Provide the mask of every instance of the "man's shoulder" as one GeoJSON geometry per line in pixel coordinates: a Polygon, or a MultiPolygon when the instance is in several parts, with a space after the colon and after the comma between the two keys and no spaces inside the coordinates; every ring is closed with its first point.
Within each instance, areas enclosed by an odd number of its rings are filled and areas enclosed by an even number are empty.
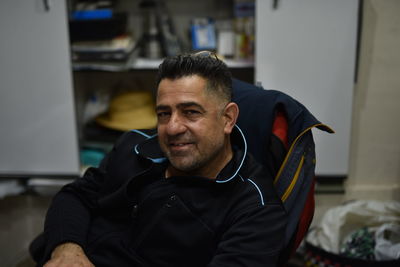
{"type": "Polygon", "coordinates": [[[156,130],[131,130],[123,133],[115,143],[113,148],[110,152],[107,157],[107,163],[108,171],[115,171],[121,169],[125,167],[130,170],[135,170],[134,166],[143,166],[137,162],[137,159],[139,154],[137,151],[137,147],[151,138],[156,134],[156,130]]]}
{"type": "Polygon", "coordinates": [[[247,154],[246,160],[240,173],[241,175],[241,181],[246,184],[246,189],[253,194],[256,199],[259,198],[259,203],[263,205],[267,204],[281,204],[280,198],[278,196],[275,189],[273,181],[273,177],[268,167],[261,164],[254,159],[251,154],[247,154]]]}
{"type": "Polygon", "coordinates": [[[137,130],[139,129],[134,129],[123,133],[118,139],[115,144],[116,149],[117,148],[123,146],[125,146],[129,144],[132,145],[138,144],[153,137],[157,135],[156,129],[143,129],[137,130]]]}

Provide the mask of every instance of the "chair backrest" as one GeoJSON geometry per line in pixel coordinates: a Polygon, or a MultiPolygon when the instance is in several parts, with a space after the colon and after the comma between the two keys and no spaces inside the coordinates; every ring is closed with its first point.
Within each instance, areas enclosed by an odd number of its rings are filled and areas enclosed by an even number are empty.
{"type": "Polygon", "coordinates": [[[233,101],[238,104],[240,109],[238,124],[246,136],[249,150],[259,163],[269,167],[274,176],[274,184],[278,193],[289,216],[285,239],[285,248],[281,254],[280,265],[283,265],[296,250],[311,223],[314,212],[315,154],[315,148],[311,129],[315,127],[333,134],[332,129],[321,123],[300,103],[282,92],[274,90],[268,90],[234,79],[233,84],[233,101]]]}

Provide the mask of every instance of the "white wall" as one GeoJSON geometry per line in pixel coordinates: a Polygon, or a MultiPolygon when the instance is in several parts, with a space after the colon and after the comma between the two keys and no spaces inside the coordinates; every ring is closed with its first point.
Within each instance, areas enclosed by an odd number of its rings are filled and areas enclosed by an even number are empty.
{"type": "Polygon", "coordinates": [[[355,88],[350,163],[350,173],[346,184],[347,198],[360,198],[389,200],[393,199],[400,200],[400,63],[400,0],[365,0],[364,5],[364,15],[361,45],[359,80],[355,88]]]}
{"type": "Polygon", "coordinates": [[[326,210],[341,203],[346,200],[355,199],[370,199],[388,201],[400,201],[400,56],[400,0],[364,0],[363,21],[358,82],[355,87],[354,94],[352,133],[350,151],[350,172],[345,187],[346,193],[342,195],[326,195],[322,194],[316,195],[316,211],[313,224],[317,224],[326,210]]]}

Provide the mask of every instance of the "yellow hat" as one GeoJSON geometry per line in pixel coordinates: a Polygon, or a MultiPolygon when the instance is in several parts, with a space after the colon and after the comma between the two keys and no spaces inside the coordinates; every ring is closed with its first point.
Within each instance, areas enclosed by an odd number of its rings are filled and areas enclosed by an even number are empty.
{"type": "Polygon", "coordinates": [[[132,91],[130,92],[126,92],[116,96],[111,100],[109,108],[107,112],[98,116],[95,121],[102,126],[116,130],[127,131],[133,129],[144,129],[155,128],[157,120],[154,109],[154,102],[151,93],[146,91],[132,91]]]}

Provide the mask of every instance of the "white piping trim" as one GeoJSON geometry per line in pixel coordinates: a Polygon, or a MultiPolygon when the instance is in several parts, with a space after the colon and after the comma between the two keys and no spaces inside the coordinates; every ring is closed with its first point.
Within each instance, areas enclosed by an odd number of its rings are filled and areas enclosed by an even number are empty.
{"type": "MultiPolygon", "coordinates": [[[[139,130],[134,130],[136,129],[130,131],[133,132],[134,132],[139,134],[147,138],[148,139],[150,139],[158,135],[157,133],[153,135],[149,136],[151,135],[148,135],[145,133],[139,130]]],[[[139,144],[136,144],[134,148],[134,152],[137,154],[139,154],[138,147],[139,144]]]]}
{"type": "Polygon", "coordinates": [[[246,179],[249,181],[255,186],[260,196],[262,206],[264,206],[264,199],[262,194],[259,188],[256,183],[251,180],[252,179],[246,179]]]}
{"type": "Polygon", "coordinates": [[[227,182],[231,180],[237,175],[243,164],[246,156],[247,154],[247,143],[244,135],[241,129],[235,123],[235,126],[239,131],[243,139],[244,145],[244,154],[241,162],[239,166],[236,171],[231,177],[224,180],[218,180],[215,182],[219,183],[223,183],[227,182]]]}
{"type": "Polygon", "coordinates": [[[137,154],[139,154],[139,152],[137,148],[138,146],[138,144],[136,144],[134,148],[134,152],[137,154]]]}
{"type": "Polygon", "coordinates": [[[139,134],[147,138],[148,139],[153,138],[151,137],[157,136],[157,134],[151,135],[151,136],[139,130],[133,129],[135,130],[131,130],[131,132],[134,132],[139,134]]]}
{"type": "MultiPolygon", "coordinates": [[[[166,161],[167,159],[165,157],[161,158],[155,158],[145,157],[155,163],[162,163],[166,161]]],[[[138,144],[136,144],[134,148],[134,152],[137,154],[139,154],[139,152],[137,148],[138,146],[138,144]]]]}
{"type": "MultiPolygon", "coordinates": [[[[162,163],[166,161],[166,159],[165,157],[161,158],[155,158],[145,157],[155,163],[162,163]]],[[[150,139],[158,135],[156,134],[150,136],[138,130],[130,130],[133,132],[140,134],[148,139],[150,139]]],[[[139,144],[136,144],[134,148],[134,152],[137,154],[139,154],[138,147],[139,144]]]]}
{"type": "Polygon", "coordinates": [[[164,156],[164,158],[154,158],[156,159],[150,158],[148,156],[148,159],[155,163],[162,163],[166,161],[167,160],[164,156]]]}

